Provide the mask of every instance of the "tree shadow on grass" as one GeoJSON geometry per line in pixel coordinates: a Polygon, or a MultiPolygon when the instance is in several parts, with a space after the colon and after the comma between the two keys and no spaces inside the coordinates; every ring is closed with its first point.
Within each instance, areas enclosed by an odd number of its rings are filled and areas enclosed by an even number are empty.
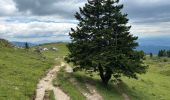
{"type": "Polygon", "coordinates": [[[141,91],[137,89],[135,88],[137,87],[132,87],[134,86],[130,87],[125,83],[122,81],[121,82],[117,84],[117,86],[120,90],[121,92],[126,93],[129,97],[130,98],[133,100],[149,100],[151,99],[147,96],[149,95],[145,95],[147,94],[143,92],[145,91],[141,91]]]}
{"type": "MultiPolygon", "coordinates": [[[[104,99],[105,100],[114,100],[112,99],[119,100],[124,100],[123,96],[122,95],[123,93],[127,94],[130,99],[131,100],[148,100],[150,99],[147,94],[143,91],[138,90],[136,87],[131,87],[127,85],[127,84],[122,81],[118,83],[113,82],[115,81],[110,81],[108,85],[107,86],[103,84],[99,77],[97,76],[98,77],[93,76],[93,77],[84,73],[85,72],[76,72],[72,74],[72,75],[83,88],[86,89],[85,83],[87,83],[93,86],[95,86],[96,89],[99,93],[104,99]]],[[[149,96],[153,96],[152,94],[149,96]]]]}
{"type": "Polygon", "coordinates": [[[119,100],[123,100],[123,98],[121,94],[121,93],[118,92],[112,83],[109,83],[107,86],[103,84],[99,78],[94,77],[87,75],[84,73],[81,72],[79,73],[80,72],[76,73],[78,72],[72,74],[75,79],[82,85],[85,85],[82,87],[86,87],[85,84],[86,83],[91,85],[95,87],[98,92],[103,98],[105,100],[114,100],[112,99],[119,100]]]}

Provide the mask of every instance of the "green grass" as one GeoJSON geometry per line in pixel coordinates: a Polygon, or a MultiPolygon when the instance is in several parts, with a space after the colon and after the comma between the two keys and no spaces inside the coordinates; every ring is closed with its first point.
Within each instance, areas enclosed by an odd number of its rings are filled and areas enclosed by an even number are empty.
{"type": "Polygon", "coordinates": [[[42,56],[37,54],[37,53],[30,51],[23,50],[10,48],[0,48],[0,100],[30,100],[34,94],[38,80],[42,77],[49,68],[51,68],[54,63],[55,62],[51,59],[47,59],[42,58],[42,56]]]}
{"type": "MultiPolygon", "coordinates": [[[[170,77],[170,58],[159,58],[155,56],[156,57],[151,58],[147,56],[145,62],[146,64],[150,66],[147,73],[145,74],[139,75],[138,74],[139,78],[138,80],[132,79],[130,79],[126,77],[122,77],[123,82],[118,85],[118,89],[117,86],[112,82],[111,81],[107,87],[103,86],[97,73],[94,73],[92,77],[84,72],[83,71],[74,73],[74,78],[76,78],[78,82],[82,85],[86,82],[87,82],[95,86],[96,86],[97,91],[101,94],[104,99],[105,100],[123,100],[122,94],[119,92],[125,93],[129,96],[131,100],[170,100],[170,77]]],[[[84,88],[86,87],[82,86],[80,87],[84,87],[84,88]]]]}
{"type": "Polygon", "coordinates": [[[170,100],[170,75],[170,58],[161,58],[155,57],[151,58],[147,57],[146,61],[144,62],[150,66],[147,73],[143,75],[139,75],[139,79],[138,80],[130,79],[123,77],[124,85],[121,87],[124,87],[124,90],[130,95],[133,100],[170,100]],[[164,59],[166,59],[166,63],[165,61],[164,59]]]}
{"type": "MultiPolygon", "coordinates": [[[[138,80],[126,78],[127,77],[122,77],[123,83],[121,84],[119,84],[119,89],[123,92],[129,95],[129,97],[133,100],[170,100],[170,85],[169,87],[170,81],[170,58],[159,58],[155,56],[152,57],[154,58],[150,58],[149,56],[147,56],[145,62],[145,64],[149,65],[149,68],[147,73],[145,74],[139,75],[138,74],[139,78],[138,80]]],[[[98,75],[94,75],[94,77],[90,77],[90,76],[83,72],[77,72],[79,73],[75,73],[70,77],[74,77],[78,82],[78,87],[79,87],[84,91],[88,92],[84,83],[85,81],[89,80],[89,84],[90,82],[95,85],[98,92],[102,95],[105,100],[111,100],[113,99],[118,100],[122,100],[123,98],[122,96],[115,87],[115,85],[111,82],[110,82],[108,87],[104,87],[102,84],[98,75]]],[[[61,50],[62,50],[61,56],[67,55],[68,51],[65,47],[64,44],[60,44],[62,48],[61,50]]],[[[65,88],[67,88],[67,86],[62,86],[65,88]]],[[[46,53],[48,54],[46,55],[50,55],[50,54],[46,53]]],[[[50,44],[53,45],[55,44],[50,44]]],[[[65,81],[64,79],[63,82],[65,81]]],[[[51,54],[52,55],[53,55],[52,53],[51,54]]]]}
{"type": "Polygon", "coordinates": [[[65,72],[64,69],[61,69],[59,73],[58,71],[57,77],[53,82],[54,86],[58,86],[62,88],[64,92],[65,92],[70,96],[71,100],[85,100],[85,98],[81,92],[79,90],[70,80],[70,79],[72,75],[70,75],[70,74],[65,72]]]}
{"type": "Polygon", "coordinates": [[[58,51],[48,51],[44,52],[41,54],[39,54],[33,51],[36,47],[31,48],[30,50],[20,49],[15,49],[11,47],[10,48],[6,48],[7,43],[9,45],[10,45],[7,41],[3,40],[0,44],[2,48],[0,48],[0,100],[30,100],[30,98],[32,98],[35,92],[38,81],[45,73],[48,69],[49,69],[55,64],[59,64],[60,59],[67,53],[67,49],[65,44],[63,43],[52,43],[39,46],[48,48],[55,47],[59,49],[58,51]],[[54,62],[54,59],[57,57],[61,58],[59,59],[54,62]]]}
{"type": "Polygon", "coordinates": [[[91,75],[86,74],[86,72],[82,71],[81,72],[79,71],[75,73],[74,74],[74,78],[76,78],[76,79],[81,86],[82,88],[86,89],[85,83],[91,84],[91,85],[96,87],[96,89],[103,98],[105,100],[123,100],[123,98],[119,92],[114,88],[114,85],[110,84],[107,86],[106,86],[103,84],[102,83],[100,79],[97,75],[98,74],[93,74],[93,77],[89,76],[91,75]]]}
{"type": "Polygon", "coordinates": [[[50,91],[45,91],[45,93],[44,100],[55,100],[55,98],[53,90],[48,90],[50,91]]]}
{"type": "Polygon", "coordinates": [[[49,94],[49,100],[55,100],[54,93],[54,91],[50,91],[49,94]]]}
{"type": "Polygon", "coordinates": [[[45,44],[38,46],[33,47],[32,49],[34,49],[38,47],[45,48],[49,48],[53,47],[58,48],[58,51],[52,51],[50,50],[42,52],[43,55],[49,58],[55,59],[57,57],[61,58],[67,54],[68,53],[68,49],[66,47],[66,43],[48,43],[50,44],[45,44]]]}
{"type": "MultiPolygon", "coordinates": [[[[52,43],[50,44],[41,45],[41,47],[49,48],[55,47],[59,49],[58,51],[45,51],[40,55],[32,51],[28,51],[24,50],[8,48],[0,48],[0,100],[29,100],[34,94],[38,80],[48,70],[54,63],[54,58],[58,57],[59,58],[55,63],[55,64],[59,64],[61,59],[68,53],[65,43],[52,43]]],[[[155,56],[151,58],[147,55],[145,63],[149,65],[148,73],[142,75],[138,75],[140,79],[136,80],[122,77],[123,82],[119,85],[119,89],[123,92],[127,94],[133,100],[170,100],[170,62],[170,58],[159,58],[155,56]]],[[[79,92],[82,91],[89,92],[84,83],[87,82],[95,86],[97,90],[105,100],[123,100],[122,95],[118,91],[114,84],[110,82],[108,87],[103,86],[98,75],[95,73],[92,77],[84,72],[78,72],[71,74],[66,73],[60,70],[57,77],[54,81],[54,85],[58,85],[74,100],[85,100],[85,97],[79,92]],[[74,84],[69,80],[74,77],[77,81],[77,85],[74,84]]],[[[50,93],[51,97],[54,95],[50,93]]],[[[33,47],[34,50],[37,47],[33,47]]]]}

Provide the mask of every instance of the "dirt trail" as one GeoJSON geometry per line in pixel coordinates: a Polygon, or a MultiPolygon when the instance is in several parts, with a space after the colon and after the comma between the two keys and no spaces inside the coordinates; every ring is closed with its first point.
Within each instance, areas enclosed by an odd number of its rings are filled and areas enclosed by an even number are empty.
{"type": "MultiPolygon", "coordinates": [[[[45,92],[45,91],[52,90],[54,91],[55,100],[70,100],[70,97],[65,93],[58,87],[54,87],[52,82],[55,77],[56,77],[57,73],[60,69],[60,68],[64,66],[66,67],[65,70],[66,72],[71,73],[73,72],[72,68],[67,64],[63,62],[61,62],[61,66],[56,66],[51,70],[48,72],[46,76],[39,81],[38,86],[37,84],[36,96],[35,100],[44,100],[45,92]]],[[[88,99],[86,100],[103,100],[103,98],[99,95],[95,89],[95,87],[87,83],[85,83],[90,92],[91,93],[86,93],[81,91],[83,95],[88,99]]]]}
{"type": "MultiPolygon", "coordinates": [[[[82,91],[81,92],[87,99],[88,100],[103,100],[102,96],[96,91],[95,87],[90,84],[86,83],[85,83],[87,88],[90,92],[91,93],[87,93],[82,91]]],[[[73,69],[67,64],[63,62],[62,61],[62,66],[63,64],[66,68],[65,69],[66,72],[71,73],[73,72],[73,69]]],[[[75,84],[77,83],[75,79],[72,79],[73,84],[77,85],[75,84]]]]}
{"type": "Polygon", "coordinates": [[[35,100],[42,100],[44,99],[45,91],[52,90],[54,91],[55,99],[58,100],[62,100],[60,99],[65,100],[70,100],[70,97],[66,94],[58,87],[54,87],[52,82],[55,77],[56,77],[57,73],[60,69],[61,68],[59,67],[64,66],[63,63],[61,65],[61,66],[60,66],[56,66],[51,70],[49,71],[45,77],[40,80],[37,86],[36,95],[36,96],[35,100]]]}
{"type": "Polygon", "coordinates": [[[91,84],[86,83],[86,85],[90,92],[90,94],[88,93],[84,94],[87,98],[87,100],[103,100],[102,96],[99,94],[97,92],[94,86],[90,85],[91,84]]]}

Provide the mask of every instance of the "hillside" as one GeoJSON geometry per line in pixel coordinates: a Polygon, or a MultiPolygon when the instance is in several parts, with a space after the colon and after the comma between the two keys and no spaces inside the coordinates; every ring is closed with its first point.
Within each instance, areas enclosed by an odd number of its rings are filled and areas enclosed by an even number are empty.
{"type": "Polygon", "coordinates": [[[4,45],[6,47],[11,47],[11,45],[5,40],[1,40],[0,45],[2,48],[0,48],[0,100],[30,100],[30,98],[32,98],[34,94],[36,89],[36,85],[39,79],[44,75],[46,71],[54,65],[54,60],[37,53],[32,51],[18,49],[12,48],[4,48],[4,45]]]}
{"type": "Polygon", "coordinates": [[[32,50],[34,50],[38,48],[45,48],[49,49],[49,50],[42,52],[43,55],[52,59],[55,59],[57,57],[61,57],[65,56],[68,52],[68,49],[66,47],[66,43],[48,43],[46,44],[40,44],[42,45],[32,47],[32,50]],[[59,50],[56,51],[50,50],[50,48],[54,48],[53,47],[59,50]]]}
{"type": "MultiPolygon", "coordinates": [[[[170,58],[159,58],[155,56],[152,58],[146,56],[145,64],[149,65],[148,73],[139,76],[139,80],[129,79],[125,77],[122,77],[122,83],[117,85],[115,83],[112,78],[110,82],[108,87],[103,86],[97,73],[90,74],[85,71],[80,71],[73,73],[68,73],[63,70],[64,66],[57,75],[57,76],[53,81],[53,86],[58,86],[73,100],[85,100],[85,96],[81,93],[84,92],[91,95],[89,88],[87,88],[87,84],[93,86],[92,88],[96,90],[99,95],[102,96],[103,100],[125,100],[124,95],[127,95],[130,100],[169,100],[170,88],[169,83],[170,85],[170,77],[169,73],[170,69],[170,58]]],[[[44,44],[39,46],[35,46],[28,51],[19,49],[7,48],[0,48],[0,100],[17,100],[21,99],[28,100],[34,96],[36,88],[38,81],[46,72],[49,69],[55,64],[59,65],[63,58],[68,52],[67,48],[65,43],[51,43],[49,44],[44,44]],[[57,51],[48,50],[40,53],[40,54],[34,51],[38,48],[49,48],[54,47],[58,49],[57,51]],[[54,63],[54,58],[56,60],[54,63]]],[[[49,91],[50,98],[54,98],[54,93],[51,91],[49,91]]],[[[72,67],[72,64],[68,65],[72,67]]]]}
{"type": "Polygon", "coordinates": [[[0,39],[0,48],[5,48],[3,47],[8,48],[14,47],[13,46],[11,43],[4,39],[0,39]]]}
{"type": "MultiPolygon", "coordinates": [[[[65,72],[62,70],[57,74],[57,78],[54,81],[54,85],[59,86],[74,100],[78,100],[76,99],[79,98],[79,100],[84,100],[84,96],[82,96],[81,92],[84,91],[89,94],[89,91],[86,85],[87,83],[90,84],[95,87],[98,93],[102,96],[104,100],[125,100],[123,94],[126,94],[130,100],[168,100],[170,99],[169,94],[170,88],[169,83],[170,85],[170,77],[169,73],[170,69],[170,58],[159,58],[155,55],[152,59],[148,56],[146,56],[145,64],[149,65],[149,68],[147,73],[142,75],[139,75],[139,79],[137,80],[131,79],[124,77],[122,77],[122,83],[117,85],[115,83],[112,78],[110,82],[108,87],[103,86],[101,83],[100,78],[97,73],[89,74],[85,71],[80,71],[73,73],[69,73],[65,72]]],[[[60,57],[65,56],[68,52],[66,47],[65,44],[61,43],[62,44],[58,44],[52,43],[54,44],[49,44],[43,45],[41,46],[47,48],[53,46],[60,47],[63,49],[59,49],[58,53],[60,57]]],[[[58,54],[51,51],[47,51],[42,54],[44,54],[53,58],[58,54]]],[[[72,66],[72,65],[73,64],[69,65],[72,66]]]]}
{"type": "MultiPolygon", "coordinates": [[[[27,42],[20,42],[12,41],[11,43],[16,46],[21,47],[25,47],[25,43],[27,42]]],[[[28,43],[28,44],[30,47],[38,45],[33,43],[28,43]]]]}
{"type": "Polygon", "coordinates": [[[169,37],[170,38],[169,36],[168,36],[162,36],[158,37],[152,37],[140,38],[138,39],[139,47],[137,47],[137,50],[143,50],[145,53],[150,54],[148,53],[158,54],[158,51],[162,49],[164,49],[169,50],[170,48],[170,43],[169,45],[170,41],[169,37]]]}
{"type": "Polygon", "coordinates": [[[163,49],[168,50],[170,50],[170,46],[160,46],[156,45],[158,46],[150,45],[139,45],[141,46],[137,47],[137,50],[142,50],[147,54],[151,53],[156,54],[158,54],[159,51],[163,49]]]}

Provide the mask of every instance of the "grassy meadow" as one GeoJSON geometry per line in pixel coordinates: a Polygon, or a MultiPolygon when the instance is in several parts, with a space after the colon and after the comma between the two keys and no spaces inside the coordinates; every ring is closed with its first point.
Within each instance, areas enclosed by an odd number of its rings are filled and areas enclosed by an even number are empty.
{"type": "Polygon", "coordinates": [[[41,57],[42,56],[37,54],[37,53],[25,50],[16,49],[10,48],[0,48],[0,100],[29,100],[34,94],[38,80],[49,68],[51,68],[54,62],[50,59],[45,59],[41,57]]]}
{"type": "MultiPolygon", "coordinates": [[[[57,57],[61,57],[65,54],[61,53],[64,51],[66,54],[66,50],[65,44],[59,43],[58,44],[54,44],[42,45],[42,47],[52,47],[50,46],[56,47],[60,50],[58,51],[51,51],[43,52],[40,54],[34,51],[33,50],[34,47],[29,50],[12,48],[13,47],[7,48],[9,47],[1,47],[0,50],[0,100],[30,100],[33,96],[35,93],[36,87],[39,79],[55,64],[60,63],[56,61],[53,59],[57,57]]],[[[7,42],[5,45],[8,44],[7,42]]]]}
{"type": "Polygon", "coordinates": [[[124,82],[123,86],[125,87],[124,89],[125,93],[126,91],[130,97],[134,100],[170,100],[170,65],[170,58],[160,58],[156,57],[150,58],[151,57],[146,57],[145,63],[149,65],[149,68],[147,73],[142,75],[139,75],[139,79],[138,80],[130,79],[123,77],[123,82],[124,82]]]}
{"type": "MultiPolygon", "coordinates": [[[[66,78],[65,80],[70,78],[74,78],[76,79],[78,84],[79,84],[77,88],[81,88],[82,91],[83,90],[87,90],[85,84],[83,83],[87,82],[92,84],[95,86],[96,86],[97,91],[101,94],[104,99],[105,100],[123,100],[123,98],[122,93],[126,93],[130,98],[132,100],[170,100],[170,75],[170,58],[160,58],[155,55],[151,59],[148,55],[147,57],[146,55],[145,64],[149,65],[149,68],[146,74],[138,75],[138,80],[128,78],[123,76],[121,79],[122,79],[122,84],[121,82],[118,86],[114,84],[113,78],[110,82],[108,86],[109,87],[104,87],[100,80],[100,78],[97,74],[99,73],[95,73],[92,75],[88,74],[84,71],[79,71],[69,75],[60,75],[59,78],[62,79],[66,78]]],[[[64,89],[66,88],[66,92],[68,89],[71,94],[71,96],[73,92],[68,88],[73,87],[75,88],[76,86],[69,84],[70,85],[66,85],[67,82],[63,82],[63,85],[60,86],[65,88],[64,89]]],[[[63,80],[58,80],[59,82],[63,80]]],[[[80,89],[77,89],[78,92],[80,89]]]]}
{"type": "MultiPolygon", "coordinates": [[[[58,73],[57,78],[53,81],[54,85],[60,86],[73,100],[85,100],[85,98],[80,91],[89,92],[85,84],[88,83],[94,85],[99,94],[103,97],[104,100],[124,100],[122,93],[126,93],[130,98],[132,100],[170,100],[170,62],[170,58],[158,58],[156,55],[151,58],[148,56],[146,56],[145,64],[149,65],[148,73],[140,75],[138,80],[130,79],[122,76],[122,83],[116,86],[112,78],[107,88],[101,82],[97,72],[92,75],[86,73],[86,71],[80,71],[73,73],[67,73],[62,70],[58,73]],[[76,84],[71,81],[73,78],[76,82],[76,84]]],[[[65,43],[52,43],[50,44],[45,44],[38,47],[49,48],[54,47],[58,48],[58,51],[45,51],[40,54],[34,51],[38,46],[33,47],[29,50],[22,49],[6,48],[0,48],[0,100],[30,100],[34,94],[36,89],[36,85],[38,81],[46,72],[49,69],[56,64],[60,63],[61,59],[68,53],[65,43]]],[[[49,92],[49,97],[53,99],[54,96],[52,92],[49,92]]]]}
{"type": "MultiPolygon", "coordinates": [[[[169,87],[170,81],[170,58],[160,58],[154,55],[151,59],[148,55],[147,57],[146,55],[145,64],[149,65],[149,68],[146,74],[139,75],[138,74],[139,78],[138,80],[132,79],[130,79],[126,77],[122,77],[122,83],[118,86],[114,84],[113,79],[110,82],[108,87],[104,87],[100,80],[100,78],[97,74],[99,73],[94,73],[92,76],[84,71],[79,71],[72,74],[61,72],[59,74],[55,80],[56,84],[58,84],[71,96],[73,100],[77,100],[79,99],[75,99],[74,95],[76,95],[76,97],[83,98],[82,94],[78,93],[80,90],[88,92],[86,87],[84,83],[87,82],[91,84],[96,86],[97,91],[101,94],[104,99],[105,100],[123,100],[123,98],[122,93],[126,93],[130,98],[132,100],[169,100],[170,98],[170,85],[169,87]],[[76,79],[77,83],[76,85],[70,81],[72,78],[76,79]]],[[[65,44],[61,43],[62,44],[50,44],[50,48],[52,46],[57,46],[61,48],[58,52],[58,55],[57,53],[49,52],[44,52],[44,55],[48,56],[52,58],[57,57],[55,56],[59,55],[59,57],[65,56],[68,52],[67,48],[66,48],[65,44]]],[[[47,45],[43,45],[46,47],[49,47],[48,43],[47,45]]]]}
{"type": "Polygon", "coordinates": [[[49,48],[54,47],[58,49],[59,50],[55,51],[50,50],[42,52],[42,55],[48,58],[54,59],[58,57],[61,58],[63,58],[68,52],[68,50],[66,46],[66,43],[48,43],[50,44],[45,44],[33,47],[32,50],[34,50],[39,47],[42,48],[46,48],[51,49],[49,48]]]}

